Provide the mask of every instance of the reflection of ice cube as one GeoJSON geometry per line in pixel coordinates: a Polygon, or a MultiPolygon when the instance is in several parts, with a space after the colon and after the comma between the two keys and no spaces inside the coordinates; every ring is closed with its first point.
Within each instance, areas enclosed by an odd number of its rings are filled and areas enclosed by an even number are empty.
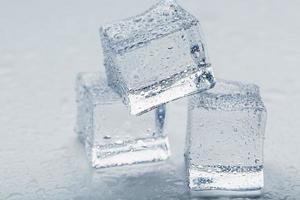
{"type": "Polygon", "coordinates": [[[187,169],[189,177],[189,186],[192,191],[202,191],[198,194],[206,195],[215,194],[227,195],[258,195],[263,187],[263,140],[266,122],[266,110],[259,93],[259,88],[255,85],[226,81],[220,81],[216,83],[215,88],[209,91],[194,95],[189,98],[188,115],[188,127],[186,151],[187,169]]]}
{"type": "Polygon", "coordinates": [[[130,105],[132,114],[139,114],[155,107],[159,105],[195,92],[205,90],[214,86],[214,80],[208,59],[205,45],[202,36],[199,31],[199,21],[193,16],[184,10],[172,0],[163,0],[147,11],[140,15],[109,25],[103,26],[100,31],[105,58],[105,63],[109,84],[124,97],[130,105]]]}
{"type": "Polygon", "coordinates": [[[164,160],[168,158],[170,153],[169,150],[168,138],[164,133],[165,106],[161,106],[154,110],[141,116],[134,116],[130,114],[126,107],[122,102],[121,98],[108,87],[105,79],[101,78],[98,73],[81,73],[77,79],[77,101],[78,105],[77,126],[77,132],[81,140],[85,144],[87,153],[92,165],[97,168],[155,161],[164,160]]]}
{"type": "Polygon", "coordinates": [[[165,200],[178,199],[188,199],[188,195],[186,191],[184,175],[184,167],[176,165],[173,162],[167,161],[166,162],[148,163],[131,166],[124,166],[117,168],[108,168],[99,170],[93,170],[89,177],[87,175],[89,185],[88,190],[91,197],[87,198],[83,197],[79,199],[106,200],[152,200],[161,199],[165,200]]]}

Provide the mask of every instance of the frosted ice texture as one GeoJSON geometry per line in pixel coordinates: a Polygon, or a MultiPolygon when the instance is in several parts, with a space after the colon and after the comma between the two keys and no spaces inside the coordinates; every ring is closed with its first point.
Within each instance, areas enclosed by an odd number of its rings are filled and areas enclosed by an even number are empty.
{"type": "Polygon", "coordinates": [[[212,90],[191,96],[189,99],[188,114],[188,123],[186,151],[187,170],[190,189],[194,192],[199,191],[199,195],[246,195],[244,196],[259,195],[263,185],[263,141],[266,122],[266,110],[259,93],[259,88],[255,85],[229,81],[220,80],[212,90]]]}
{"type": "Polygon", "coordinates": [[[199,21],[193,16],[187,12],[172,0],[163,0],[147,11],[139,15],[116,23],[103,26],[100,30],[105,59],[105,63],[106,71],[109,83],[124,99],[130,106],[131,114],[140,114],[158,106],[159,105],[184,96],[193,93],[205,90],[214,86],[214,79],[208,58],[206,48],[200,30],[199,21]]]}
{"type": "Polygon", "coordinates": [[[92,166],[98,168],[133,164],[147,162],[158,161],[167,159],[170,155],[168,139],[164,132],[165,106],[160,106],[156,109],[141,116],[134,116],[130,114],[127,108],[122,102],[121,98],[107,85],[107,81],[97,73],[80,73],[77,78],[77,102],[78,106],[77,123],[77,132],[81,140],[85,145],[87,154],[92,166]]]}

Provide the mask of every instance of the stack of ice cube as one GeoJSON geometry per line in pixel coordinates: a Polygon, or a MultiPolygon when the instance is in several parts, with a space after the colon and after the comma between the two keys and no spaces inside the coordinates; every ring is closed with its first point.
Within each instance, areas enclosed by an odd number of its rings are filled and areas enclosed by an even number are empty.
{"type": "Polygon", "coordinates": [[[77,133],[85,147],[87,155],[92,166],[98,168],[127,165],[166,160],[170,155],[168,136],[165,126],[167,108],[166,104],[177,99],[189,96],[188,113],[188,120],[186,148],[187,183],[191,191],[206,195],[228,192],[238,194],[250,191],[258,195],[263,186],[263,169],[262,156],[263,139],[266,117],[266,111],[260,96],[258,86],[226,81],[215,81],[208,56],[206,47],[198,20],[172,0],[162,0],[142,14],[111,24],[101,27],[100,33],[104,56],[104,63],[106,71],[106,77],[99,73],[80,73],[77,78],[77,103],[78,107],[77,124],[77,133]]]}

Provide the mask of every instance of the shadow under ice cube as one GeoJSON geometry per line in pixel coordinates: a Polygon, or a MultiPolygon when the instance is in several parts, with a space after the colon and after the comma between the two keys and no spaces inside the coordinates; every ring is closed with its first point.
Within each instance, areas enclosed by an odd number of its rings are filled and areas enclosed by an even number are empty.
{"type": "Polygon", "coordinates": [[[259,89],[256,85],[227,81],[218,81],[214,89],[203,93],[194,95],[189,98],[187,141],[185,154],[189,184],[192,194],[207,196],[214,195],[247,196],[260,195],[263,184],[263,141],[266,122],[266,109],[262,101],[259,93],[259,89]]]}
{"type": "Polygon", "coordinates": [[[121,98],[108,86],[106,80],[102,78],[99,73],[80,73],[77,78],[77,102],[78,106],[77,123],[77,132],[81,140],[85,145],[87,154],[92,166],[98,168],[133,164],[158,161],[167,159],[170,155],[168,139],[164,132],[165,106],[160,106],[156,109],[141,116],[134,116],[130,114],[127,108],[122,102],[121,98]]]}
{"type": "Polygon", "coordinates": [[[109,83],[125,100],[130,106],[131,114],[140,114],[156,107],[161,104],[177,99],[190,94],[209,89],[214,86],[214,79],[209,61],[207,55],[206,47],[203,40],[203,36],[200,32],[200,28],[199,21],[193,16],[187,12],[172,0],[163,0],[147,11],[137,16],[126,19],[116,23],[103,26],[100,31],[105,60],[106,71],[109,83]]]}

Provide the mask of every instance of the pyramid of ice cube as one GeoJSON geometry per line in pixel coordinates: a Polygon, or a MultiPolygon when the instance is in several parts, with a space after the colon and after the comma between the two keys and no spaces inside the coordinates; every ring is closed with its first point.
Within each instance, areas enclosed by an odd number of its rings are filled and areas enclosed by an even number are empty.
{"type": "Polygon", "coordinates": [[[259,93],[259,89],[256,85],[222,80],[216,82],[212,70],[203,36],[198,19],[185,10],[173,0],[162,0],[140,15],[101,27],[100,33],[104,56],[106,76],[99,73],[80,73],[77,78],[77,105],[78,110],[76,130],[80,139],[85,146],[87,155],[92,166],[98,168],[118,166],[166,160],[170,155],[169,143],[165,125],[167,108],[166,104],[177,99],[189,96],[188,111],[188,118],[183,120],[187,120],[186,149],[187,183],[192,194],[207,195],[259,195],[263,187],[263,139],[266,121],[266,110],[259,93]]]}

